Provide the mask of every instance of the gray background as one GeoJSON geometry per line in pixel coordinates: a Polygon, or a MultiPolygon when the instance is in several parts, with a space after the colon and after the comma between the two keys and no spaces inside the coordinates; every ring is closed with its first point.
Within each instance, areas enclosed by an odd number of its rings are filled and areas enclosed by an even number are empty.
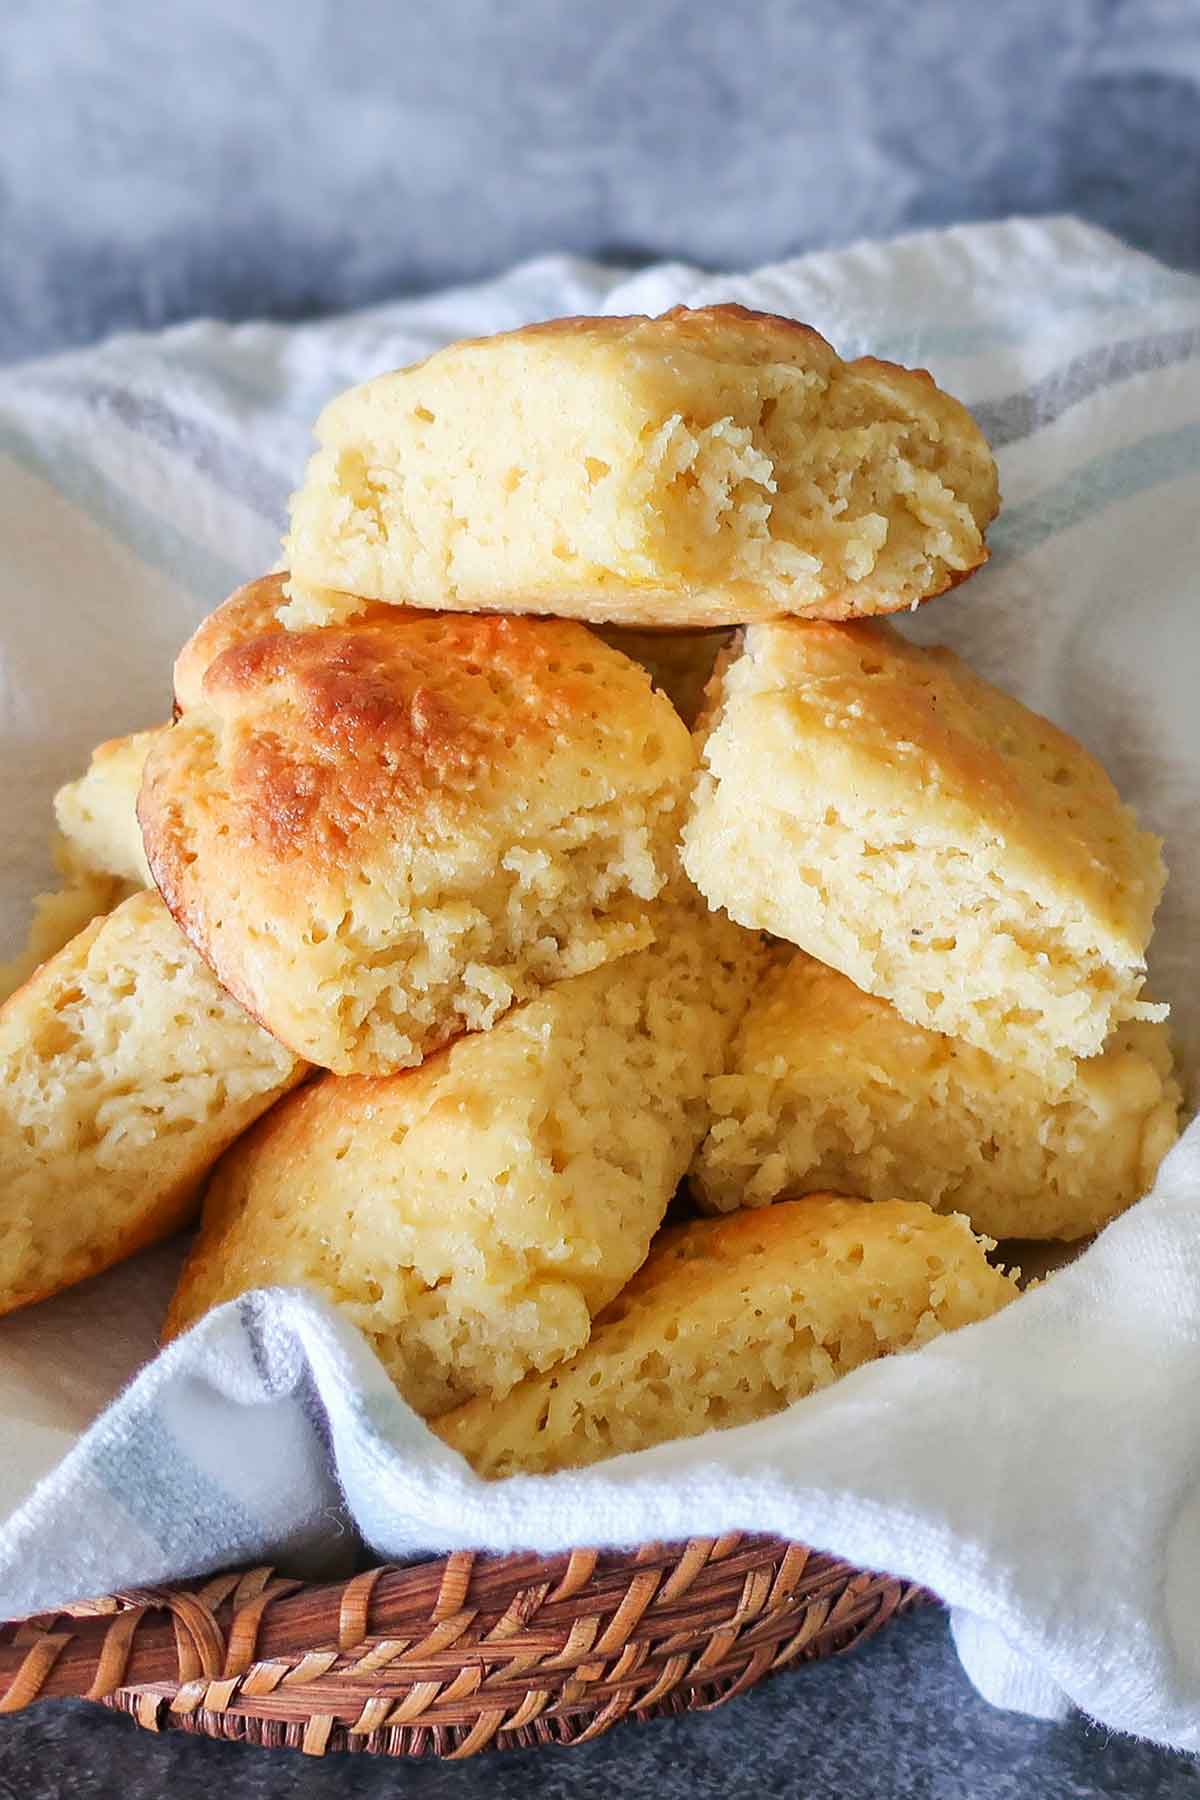
{"type": "MultiPolygon", "coordinates": [[[[1021,212],[1076,211],[1176,264],[1200,268],[1200,0],[811,0],[418,0],[170,0],[2,0],[0,17],[0,358],[11,359],[196,315],[300,317],[490,273],[523,256],[566,247],[621,264],[666,254],[724,268],[917,226],[1021,212]]],[[[894,1627],[857,1657],[787,1676],[709,1717],[623,1728],[581,1751],[490,1758],[462,1767],[319,1763],[174,1737],[155,1740],[96,1708],[43,1705],[0,1723],[0,1800],[83,1795],[261,1796],[408,1793],[467,1796],[731,1795],[981,1800],[1200,1794],[1200,1764],[1071,1724],[1046,1726],[995,1712],[976,1699],[957,1669],[942,1616],[930,1611],[894,1627]]]]}
{"type": "Polygon", "coordinates": [[[914,226],[1023,211],[1076,210],[1174,262],[1200,265],[1200,5],[1192,0],[518,0],[8,0],[0,8],[0,353],[10,357],[88,339],[104,330],[198,315],[294,317],[472,277],[545,249],[574,249],[617,262],[669,254],[724,268],[914,226]]]}

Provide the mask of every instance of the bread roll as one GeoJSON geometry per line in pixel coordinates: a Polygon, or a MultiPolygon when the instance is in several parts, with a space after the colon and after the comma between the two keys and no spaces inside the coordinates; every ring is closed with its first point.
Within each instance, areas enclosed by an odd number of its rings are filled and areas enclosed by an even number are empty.
{"type": "Polygon", "coordinates": [[[289,1098],[228,1154],[215,1174],[205,1204],[203,1226],[172,1305],[167,1334],[179,1331],[211,1307],[255,1285],[306,1284],[327,1296],[364,1330],[403,1393],[420,1412],[434,1414],[475,1393],[502,1394],[529,1369],[548,1367],[586,1342],[592,1313],[612,1299],[640,1263],[705,1127],[705,1083],[717,1071],[764,954],[756,938],[719,917],[688,908],[658,907],[656,941],[650,948],[558,985],[507,1014],[490,1032],[464,1037],[417,1069],[379,1078],[325,1078],[289,1098]]]}
{"type": "Polygon", "coordinates": [[[687,729],[641,668],[571,622],[421,613],[302,633],[277,632],[237,642],[208,667],[202,704],[187,708],[148,762],[139,809],[151,868],[173,915],[231,993],[298,1055],[338,1073],[383,1073],[412,1065],[462,1031],[488,1028],[513,1002],[647,943],[646,902],[658,894],[674,861],[679,805],[694,762],[687,729]]]}
{"type": "Polygon", "coordinates": [[[1151,1188],[1159,1161],[1178,1134],[1181,1096],[1165,1024],[1144,1022],[1120,1026],[1099,1055],[1078,1063],[1070,1086],[1052,1093],[1022,1065],[1000,1063],[980,1049],[905,1022],[892,1006],[799,952],[779,952],[739,1027],[727,1070],[712,1081],[709,1097],[714,1119],[691,1173],[700,1203],[720,1211],[828,1189],[879,1200],[896,1194],[969,1217],[974,1227],[995,1238],[1076,1239],[1095,1231],[1151,1188]]]}
{"type": "Polygon", "coordinates": [[[813,329],[789,319],[724,305],[647,317],[567,318],[449,347],[414,367],[377,377],[330,402],[317,423],[318,450],[293,501],[285,552],[290,568],[288,623],[298,626],[348,616],[364,598],[447,609],[547,613],[622,624],[710,626],[783,616],[842,618],[908,608],[960,581],[987,557],[983,534],[998,506],[996,471],[988,446],[970,415],[926,374],[867,357],[845,363],[813,329]]]}
{"type": "Polygon", "coordinates": [[[888,999],[910,1022],[966,1040],[1003,1061],[1020,1061],[1049,1085],[1069,1082],[1076,1058],[1096,1055],[1116,1026],[1165,1011],[1141,1002],[1146,950],[1165,874],[1158,840],[1142,829],[1095,758],[1066,734],[981,678],[949,650],[916,648],[882,622],[837,626],[786,622],[749,628],[711,697],[699,780],[684,833],[684,865],[701,892],[743,924],[769,930],[844,973],[859,987],[888,999]]]}
{"type": "Polygon", "coordinates": [[[783,1409],[876,1357],[921,1345],[945,1331],[987,1317],[1016,1296],[1015,1282],[986,1261],[987,1242],[974,1238],[964,1218],[938,1216],[919,1203],[887,1201],[874,1204],[816,1195],[760,1211],[682,1225],[663,1233],[642,1269],[594,1325],[589,1343],[567,1363],[525,1379],[500,1401],[473,1400],[436,1422],[435,1430],[483,1476],[552,1472],[675,1439],[752,1422],[783,1409]]]}
{"type": "Polygon", "coordinates": [[[42,1298],[103,1269],[183,1225],[202,1179],[224,1148],[304,1073],[303,1066],[231,1001],[178,931],[157,894],[142,891],[93,923],[40,969],[0,1010],[0,1313],[42,1298]]]}

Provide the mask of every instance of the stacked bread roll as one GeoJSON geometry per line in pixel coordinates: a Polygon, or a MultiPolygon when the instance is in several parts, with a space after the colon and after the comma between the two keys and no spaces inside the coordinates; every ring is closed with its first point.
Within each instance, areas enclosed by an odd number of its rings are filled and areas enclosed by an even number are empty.
{"type": "Polygon", "coordinates": [[[973,419],[924,372],[839,356],[810,328],[729,305],[650,318],[564,320],[463,345],[353,390],[326,408],[284,545],[287,571],[249,583],[206,620],[176,660],[173,723],[103,747],[57,802],[65,890],[41,904],[31,958],[41,964],[0,1013],[0,1310],[44,1296],[181,1225],[204,1192],[202,1221],[167,1319],[167,1336],[254,1287],[282,1282],[314,1289],[359,1324],[407,1400],[484,1473],[541,1472],[765,1416],[873,1358],[986,1316],[1015,1296],[1015,1280],[987,1258],[995,1237],[1075,1239],[1144,1193],[1178,1127],[1179,1094],[1160,1008],[1144,1000],[1145,953],[1164,876],[1161,853],[1081,746],[939,650],[916,649],[880,616],[913,608],[976,571],[999,500],[993,459],[973,419]]]}

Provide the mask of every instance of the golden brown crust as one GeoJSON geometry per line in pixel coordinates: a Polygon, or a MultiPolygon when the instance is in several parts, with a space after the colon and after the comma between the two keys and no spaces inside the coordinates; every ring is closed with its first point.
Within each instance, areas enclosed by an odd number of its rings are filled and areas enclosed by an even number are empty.
{"type": "MultiPolygon", "coordinates": [[[[287,600],[285,589],[287,571],[278,571],[242,585],[202,621],[177,656],[174,667],[174,693],[176,714],[203,702],[203,680],[208,669],[225,651],[258,637],[279,635],[286,628],[277,615],[287,600]]],[[[357,617],[359,623],[385,616],[394,617],[396,609],[364,604],[357,617]]]]}
{"type": "Polygon", "coordinates": [[[710,694],[702,776],[684,832],[684,867],[710,903],[796,944],[893,1005],[912,1023],[973,1043],[1002,1062],[1020,1061],[1053,1087],[1072,1080],[1074,1058],[1095,1056],[1115,1024],[1156,1014],[1139,999],[1154,910],[1166,879],[1158,841],[1140,827],[1100,764],[1069,735],[978,676],[948,649],[916,646],[879,620],[832,624],[787,621],[749,627],[710,694]]]}
{"type": "MultiPolygon", "coordinates": [[[[658,315],[573,315],[537,322],[494,336],[463,340],[472,344],[562,336],[617,341],[653,328],[658,337],[665,322],[670,321],[680,344],[710,354],[720,349],[731,325],[750,325],[759,331],[763,361],[774,347],[786,355],[795,353],[798,343],[803,343],[805,351],[834,363],[839,360],[833,346],[811,325],[789,317],[748,308],[737,302],[725,302],[694,309],[681,304],[658,315]]],[[[878,367],[919,374],[932,381],[927,371],[904,371],[900,365],[878,363],[878,367]]],[[[875,363],[878,359],[862,358],[862,363],[875,363]]]]}
{"type": "MultiPolygon", "coordinates": [[[[594,683],[578,667],[589,663],[592,645],[579,627],[483,615],[417,615],[398,643],[401,621],[393,614],[378,623],[359,617],[348,626],[311,633],[270,632],[235,642],[210,665],[201,684],[204,701],[222,718],[250,726],[231,735],[228,796],[237,852],[294,864],[306,874],[341,875],[364,837],[372,842],[382,827],[395,840],[425,829],[430,813],[463,792],[510,736],[533,758],[597,703],[594,683]],[[510,689],[503,725],[479,715],[471,700],[483,685],[510,689]],[[458,685],[444,679],[454,669],[462,675],[458,685]]],[[[142,818],[155,815],[153,790],[142,818]]]]}
{"type": "Polygon", "coordinates": [[[285,573],[274,573],[242,585],[202,621],[180,651],[175,661],[173,681],[176,707],[180,711],[203,702],[203,677],[208,668],[225,650],[249,637],[283,630],[276,615],[287,599],[283,589],[287,578],[285,573]]]}
{"type": "MultiPolygon", "coordinates": [[[[432,942],[444,926],[472,968],[490,962],[480,901],[490,890],[506,939],[495,975],[480,975],[494,1018],[500,984],[513,999],[524,976],[522,923],[498,884],[533,886],[542,915],[528,926],[548,978],[594,966],[619,950],[599,941],[620,912],[620,890],[653,897],[663,872],[619,873],[624,828],[612,825],[608,871],[594,896],[553,881],[547,855],[571,853],[626,800],[662,818],[650,830],[665,858],[671,817],[693,757],[685,729],[641,669],[574,623],[380,608],[337,627],[297,633],[276,629],[233,640],[204,671],[197,703],[170,730],[149,763],[138,809],[156,882],[177,922],[244,1007],[305,1057],[349,1074],[403,1065],[463,1030],[452,942],[443,952],[432,942]],[[394,985],[419,965],[424,988],[441,992],[439,1016],[410,1031],[405,1012],[387,1052],[379,1045],[362,1060],[348,1046],[373,1029],[366,1015],[395,1006],[394,985]],[[312,1015],[313,1042],[296,1023],[299,1014],[312,1015]],[[584,928],[592,941],[587,956],[575,957],[584,928]],[[296,991],[326,981],[322,996],[296,991]]],[[[647,940],[640,924],[620,925],[622,951],[647,940]]]]}

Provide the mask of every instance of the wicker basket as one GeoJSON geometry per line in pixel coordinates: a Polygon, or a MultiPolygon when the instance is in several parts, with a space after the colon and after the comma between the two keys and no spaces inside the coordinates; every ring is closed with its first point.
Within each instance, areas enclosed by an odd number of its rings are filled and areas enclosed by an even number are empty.
{"type": "Polygon", "coordinates": [[[786,1665],[848,1650],[928,1594],[888,1576],[862,1573],[832,1558],[774,1538],[734,1534],[626,1552],[579,1550],[561,1556],[456,1554],[409,1567],[376,1566],[335,1584],[308,1585],[260,1567],[183,1585],[131,1591],[59,1613],[0,1626],[0,1714],[49,1696],[81,1696],[130,1713],[149,1730],[173,1728],[317,1754],[340,1750],[392,1755],[465,1758],[486,1748],[585,1742],[621,1719],[716,1705],[786,1665]]]}

